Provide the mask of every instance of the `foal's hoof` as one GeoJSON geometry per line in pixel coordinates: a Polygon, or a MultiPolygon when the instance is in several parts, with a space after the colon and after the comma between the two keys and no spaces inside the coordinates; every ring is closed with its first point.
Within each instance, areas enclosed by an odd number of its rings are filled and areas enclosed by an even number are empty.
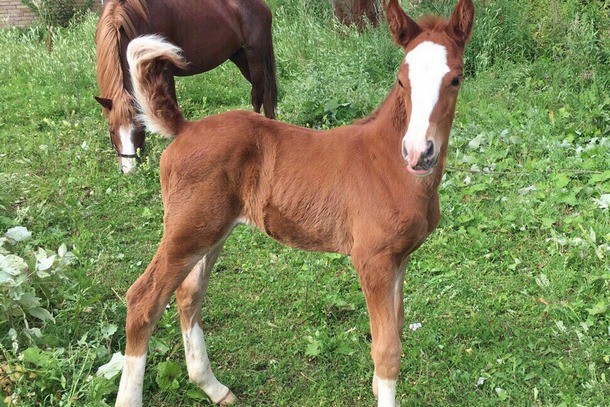
{"type": "Polygon", "coordinates": [[[225,397],[218,402],[219,405],[231,405],[235,403],[237,399],[236,398],[234,394],[229,390],[229,391],[225,397]]]}

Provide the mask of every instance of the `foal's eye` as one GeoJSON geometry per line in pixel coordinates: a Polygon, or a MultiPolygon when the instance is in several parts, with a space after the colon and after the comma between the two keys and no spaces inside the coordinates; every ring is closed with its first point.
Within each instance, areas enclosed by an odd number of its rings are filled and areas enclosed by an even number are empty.
{"type": "Polygon", "coordinates": [[[461,83],[462,79],[462,77],[460,76],[456,76],[451,82],[451,86],[454,87],[459,87],[461,83]]]}
{"type": "Polygon", "coordinates": [[[400,79],[398,79],[398,83],[401,88],[404,88],[404,86],[400,79]]]}

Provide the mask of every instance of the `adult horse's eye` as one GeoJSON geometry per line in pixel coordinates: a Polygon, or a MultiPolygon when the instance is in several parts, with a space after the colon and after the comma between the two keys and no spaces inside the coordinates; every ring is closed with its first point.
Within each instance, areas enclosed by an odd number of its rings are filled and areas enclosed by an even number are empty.
{"type": "Polygon", "coordinates": [[[404,86],[400,79],[398,79],[398,83],[401,88],[404,88],[404,86]]]}
{"type": "Polygon", "coordinates": [[[459,87],[461,83],[462,77],[460,76],[458,76],[454,78],[453,79],[451,82],[451,86],[454,87],[459,87]]]}

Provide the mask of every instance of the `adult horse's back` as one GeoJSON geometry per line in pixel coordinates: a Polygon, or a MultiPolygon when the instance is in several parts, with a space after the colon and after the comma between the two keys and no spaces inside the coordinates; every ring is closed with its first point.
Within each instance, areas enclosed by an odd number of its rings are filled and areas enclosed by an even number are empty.
{"type": "Polygon", "coordinates": [[[198,74],[213,69],[229,59],[237,65],[243,75],[252,85],[252,103],[255,111],[260,112],[262,106],[267,117],[274,118],[277,98],[277,89],[271,27],[271,11],[263,0],[110,0],[105,3],[97,28],[95,40],[97,51],[97,78],[101,96],[96,98],[103,107],[108,120],[111,142],[117,153],[122,171],[126,173],[135,170],[138,149],[144,148],[144,129],[135,119],[136,111],[132,95],[132,86],[125,54],[129,42],[135,37],[146,34],[158,34],[180,47],[188,64],[182,69],[169,65],[165,67],[163,78],[175,102],[174,76],[186,76],[198,74]]]}

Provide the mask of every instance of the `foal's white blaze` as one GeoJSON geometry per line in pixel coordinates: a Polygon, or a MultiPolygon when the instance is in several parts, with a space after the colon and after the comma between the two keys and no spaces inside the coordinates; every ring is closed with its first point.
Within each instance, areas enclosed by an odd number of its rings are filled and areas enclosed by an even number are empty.
{"type": "Polygon", "coordinates": [[[203,331],[196,322],[189,331],[183,332],[183,336],[188,373],[190,380],[201,388],[210,398],[215,404],[221,401],[228,402],[234,397],[228,388],[217,380],[211,369],[204,338],[203,331]]]}
{"type": "MultiPolygon", "coordinates": [[[[411,89],[411,113],[407,130],[403,140],[403,145],[408,153],[408,157],[404,157],[411,166],[415,166],[420,156],[426,149],[426,135],[430,126],[430,117],[439,97],[442,79],[450,70],[447,64],[447,51],[445,47],[429,41],[420,44],[406,55],[405,60],[407,65],[411,89]]],[[[436,153],[439,147],[435,147],[436,153]]]]}
{"type": "MultiPolygon", "coordinates": [[[[133,125],[129,124],[128,126],[124,126],[120,127],[119,132],[120,139],[121,145],[121,153],[125,155],[135,155],[136,153],[135,146],[132,140],[131,136],[133,132],[133,125]]],[[[120,157],[121,169],[122,173],[130,173],[136,171],[137,162],[135,158],[130,158],[120,157]]]]}
{"type": "Polygon", "coordinates": [[[143,383],[146,359],[146,354],[139,356],[126,356],[125,359],[115,406],[120,407],[137,407],[142,405],[142,399],[143,383]]]}

